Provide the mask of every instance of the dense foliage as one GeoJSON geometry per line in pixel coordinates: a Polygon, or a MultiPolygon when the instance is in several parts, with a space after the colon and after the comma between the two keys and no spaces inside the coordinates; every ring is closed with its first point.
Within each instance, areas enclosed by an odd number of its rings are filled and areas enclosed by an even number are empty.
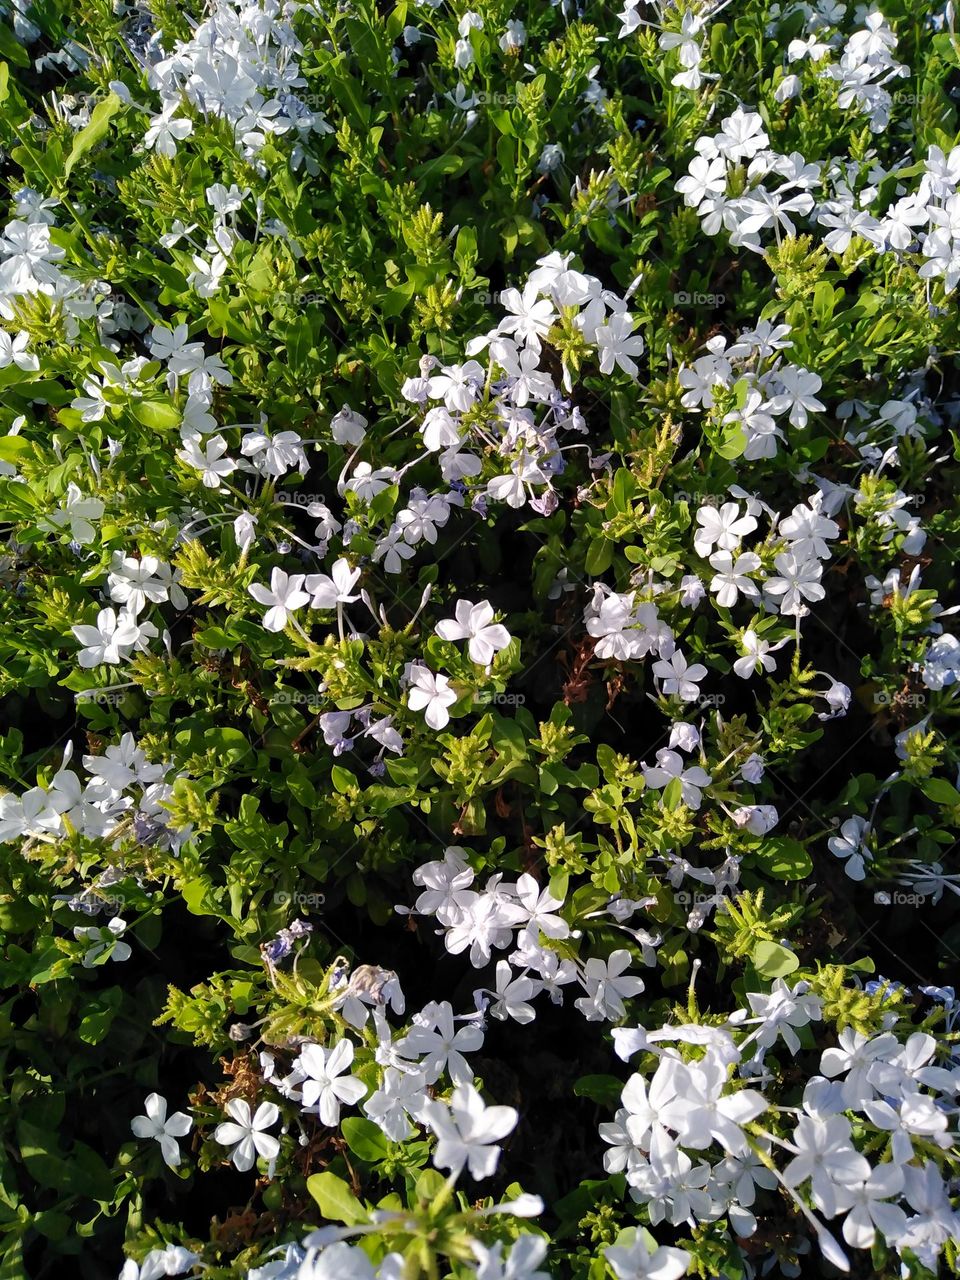
{"type": "Polygon", "coordinates": [[[960,46],[951,3],[730,0],[527,2],[194,0],[2,0],[0,11],[0,928],[2,934],[0,1280],[201,1275],[211,1280],[624,1280],[853,1274],[917,1280],[960,1271],[960,1005],[950,984],[960,950],[957,556],[959,545],[960,46]]]}

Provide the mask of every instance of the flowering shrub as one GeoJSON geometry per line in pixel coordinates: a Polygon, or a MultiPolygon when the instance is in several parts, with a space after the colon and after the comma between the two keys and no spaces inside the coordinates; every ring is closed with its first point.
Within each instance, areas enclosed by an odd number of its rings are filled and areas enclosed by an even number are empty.
{"type": "Polygon", "coordinates": [[[960,951],[957,557],[959,542],[960,42],[951,5],[665,0],[540,5],[212,0],[207,5],[12,0],[0,6],[0,521],[0,924],[3,972],[0,1275],[328,1280],[623,1280],[856,1274],[915,1280],[960,1272],[960,1004],[950,984],[960,951]]]}

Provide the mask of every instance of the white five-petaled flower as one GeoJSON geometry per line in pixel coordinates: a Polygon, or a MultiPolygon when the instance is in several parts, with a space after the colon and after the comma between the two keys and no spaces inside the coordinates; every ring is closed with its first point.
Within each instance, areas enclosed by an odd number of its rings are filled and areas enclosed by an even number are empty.
{"type": "Polygon", "coordinates": [[[708,588],[716,595],[717,604],[724,608],[731,608],[736,604],[740,594],[755,601],[759,596],[759,589],[749,576],[761,567],[760,557],[751,552],[740,554],[735,560],[729,551],[716,551],[709,558],[709,562],[716,572],[708,588]]]}
{"type": "Polygon", "coordinates": [[[434,730],[440,730],[449,723],[448,707],[452,706],[457,700],[457,693],[451,686],[447,677],[442,674],[435,674],[423,665],[419,665],[413,670],[407,701],[409,709],[414,711],[423,710],[426,724],[434,730]]]}
{"type": "Polygon", "coordinates": [[[310,595],[303,590],[304,578],[302,574],[289,575],[284,571],[276,567],[272,570],[270,588],[258,583],[251,584],[248,589],[249,593],[257,603],[266,606],[268,610],[263,621],[264,628],[271,632],[279,632],[284,630],[292,614],[310,601],[310,595]]]}
{"type": "Polygon", "coordinates": [[[753,629],[746,629],[743,634],[741,642],[745,654],[733,663],[733,670],[740,678],[748,679],[759,670],[771,671],[776,669],[776,660],[769,655],[784,645],[786,640],[773,644],[763,639],[753,629]]]}
{"type": "Polygon", "coordinates": [[[472,1083],[474,1074],[463,1055],[481,1049],[485,1035],[477,1022],[467,1022],[456,1028],[452,1007],[448,1001],[437,1003],[431,1002],[422,1012],[412,1028],[397,1046],[398,1054],[405,1059],[419,1059],[418,1070],[424,1073],[426,1083],[434,1084],[445,1070],[455,1085],[472,1083]]]}
{"type": "Polygon", "coordinates": [[[604,1256],[618,1280],[677,1280],[686,1274],[691,1255],[683,1250],[670,1246],[659,1246],[651,1255],[639,1233],[631,1246],[609,1246],[603,1250],[604,1256]]]}
{"type": "Polygon", "coordinates": [[[822,568],[816,559],[799,560],[792,554],[784,553],[776,556],[775,565],[778,575],[770,578],[764,585],[765,595],[780,599],[780,613],[802,616],[809,612],[803,600],[818,601],[824,599],[825,591],[821,584],[822,568]]]}
{"type": "Polygon", "coordinates": [[[828,847],[834,855],[845,860],[845,872],[852,879],[859,881],[864,880],[866,873],[866,863],[872,860],[872,854],[865,843],[869,828],[868,820],[858,815],[844,821],[841,826],[840,833],[828,838],[828,847]]]}
{"type": "Polygon", "coordinates": [[[444,619],[437,623],[435,630],[442,639],[450,641],[469,639],[468,654],[473,662],[486,667],[492,662],[495,653],[507,647],[512,639],[504,625],[493,623],[494,611],[489,602],[484,601],[474,604],[468,600],[458,600],[454,619],[444,619]]]}
{"type": "Polygon", "coordinates": [[[96,531],[91,523],[92,520],[99,520],[104,513],[104,505],[99,498],[85,498],[71,480],[67,487],[67,495],[58,508],[40,521],[40,529],[69,529],[71,538],[83,548],[96,538],[96,531]]]}
{"type": "Polygon", "coordinates": [[[278,1139],[265,1131],[272,1127],[279,1118],[279,1108],[273,1103],[265,1102],[260,1104],[255,1113],[251,1113],[250,1104],[245,1099],[233,1098],[226,1105],[226,1112],[232,1119],[219,1124],[214,1132],[214,1139],[223,1146],[232,1147],[231,1160],[238,1171],[245,1172],[253,1167],[258,1155],[270,1161],[279,1153],[280,1143],[278,1139]]]}
{"type": "Polygon", "coordinates": [[[366,1086],[354,1076],[344,1074],[353,1062],[354,1045],[345,1038],[328,1051],[315,1044],[304,1046],[296,1064],[305,1077],[301,1085],[304,1108],[317,1108],[322,1123],[332,1128],[339,1123],[341,1102],[352,1106],[366,1095],[366,1086]]]}
{"type": "Polygon", "coordinates": [[[426,1100],[420,1112],[420,1117],[439,1139],[432,1159],[436,1167],[458,1174],[466,1167],[474,1179],[489,1177],[495,1172],[500,1154],[498,1143],[514,1129],[518,1119],[518,1112],[512,1107],[499,1105],[487,1106],[473,1084],[462,1084],[454,1090],[449,1105],[438,1100],[426,1100]]]}
{"type": "Polygon", "coordinates": [[[358,599],[360,595],[351,593],[361,574],[360,568],[352,568],[348,561],[341,557],[334,563],[330,575],[322,574],[314,574],[306,576],[305,585],[311,596],[310,603],[312,609],[330,609],[339,603],[352,603],[358,599]]]}
{"type": "Polygon", "coordinates": [[[682,701],[696,701],[700,694],[699,683],[707,676],[707,667],[696,662],[690,666],[682,653],[678,648],[669,659],[661,659],[653,664],[653,676],[663,682],[661,691],[664,696],[678,695],[682,701]]]}
{"type": "Polygon", "coordinates": [[[228,448],[226,440],[218,434],[209,437],[205,440],[198,434],[185,438],[183,449],[177,451],[177,456],[190,467],[200,471],[203,485],[211,489],[219,489],[222,478],[237,470],[237,464],[231,459],[225,456],[228,448]]]}
{"type": "Polygon", "coordinates": [[[632,378],[636,378],[639,369],[632,357],[641,355],[644,350],[644,342],[639,334],[633,335],[633,317],[627,312],[613,313],[604,324],[596,328],[595,339],[600,355],[600,371],[605,374],[611,374],[617,365],[632,378]]]}
{"type": "Polygon", "coordinates": [[[618,949],[611,953],[606,961],[598,957],[591,957],[586,961],[581,982],[588,994],[575,1002],[576,1007],[582,1012],[588,1021],[617,1020],[625,1015],[624,999],[641,993],[646,988],[641,978],[627,976],[625,972],[631,962],[631,954],[625,949],[618,949]]]}
{"type": "Polygon", "coordinates": [[[734,552],[743,537],[757,529],[756,518],[749,514],[741,516],[739,506],[731,502],[722,505],[719,509],[706,505],[698,509],[696,519],[699,526],[694,536],[694,547],[698,555],[708,557],[714,546],[723,551],[734,552]]]}
{"type": "Polygon", "coordinates": [[[685,767],[685,762],[679,753],[668,748],[661,748],[657,753],[657,766],[643,768],[644,783],[652,789],[662,789],[675,779],[679,780],[681,787],[681,796],[683,803],[693,810],[699,809],[702,797],[701,789],[711,783],[712,777],[700,766],[685,767]]]}
{"type": "Polygon", "coordinates": [[[24,372],[36,372],[39,368],[39,362],[36,356],[26,351],[29,340],[29,334],[21,330],[14,338],[5,330],[0,330],[0,369],[4,369],[12,363],[24,372]]]}
{"type": "Polygon", "coordinates": [[[117,665],[131,653],[140,635],[140,630],[134,618],[122,609],[118,614],[111,607],[99,610],[95,626],[87,624],[74,625],[71,629],[76,638],[84,647],[78,655],[79,666],[89,668],[104,664],[117,665]]]}
{"type": "Polygon", "coordinates": [[[190,1131],[193,1121],[190,1116],[182,1112],[176,1112],[167,1116],[167,1100],[155,1092],[146,1097],[144,1106],[145,1114],[135,1117],[131,1123],[131,1128],[135,1136],[141,1139],[154,1139],[159,1143],[163,1158],[168,1167],[175,1168],[180,1164],[181,1154],[177,1138],[184,1136],[190,1131]]]}

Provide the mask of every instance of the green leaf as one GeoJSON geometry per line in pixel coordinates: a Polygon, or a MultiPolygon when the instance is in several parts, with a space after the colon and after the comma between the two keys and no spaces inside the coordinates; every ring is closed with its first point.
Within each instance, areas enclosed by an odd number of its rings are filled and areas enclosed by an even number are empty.
{"type": "Polygon", "coordinates": [[[663,790],[662,797],[663,807],[670,810],[677,809],[682,802],[682,783],[679,777],[674,777],[663,790]]]}
{"type": "Polygon", "coordinates": [[[463,272],[470,271],[477,259],[477,238],[475,228],[466,225],[459,230],[454,250],[454,260],[463,272]]]}
{"type": "MultiPolygon", "coordinates": [[[[24,46],[4,24],[0,24],[0,54],[16,66],[25,67],[30,67],[30,57],[24,46]]],[[[5,63],[0,65],[3,69],[0,73],[0,102],[6,97],[8,92],[7,85],[8,69],[5,63]]]]}
{"type": "Polygon", "coordinates": [[[133,407],[133,413],[139,422],[152,429],[159,430],[166,430],[177,426],[181,421],[182,415],[171,403],[162,401],[138,401],[133,407]]]}
{"type": "Polygon", "coordinates": [[[63,177],[65,183],[76,163],[106,136],[110,122],[122,105],[121,99],[113,91],[93,109],[89,123],[76,135],[70,152],[64,164],[63,177]]]}
{"type": "Polygon", "coordinates": [[[795,953],[780,944],[768,941],[760,941],[755,946],[752,953],[753,964],[761,977],[772,980],[780,977],[784,977],[793,972],[799,967],[800,962],[795,953]]]}
{"type": "Polygon", "coordinates": [[[18,458],[30,449],[30,442],[22,437],[8,435],[0,437],[0,461],[12,464],[16,463],[18,458]]]}
{"type": "Polygon", "coordinates": [[[593,538],[588,548],[585,559],[585,571],[592,576],[598,576],[604,573],[610,566],[613,560],[614,550],[614,543],[603,537],[593,538]]]}
{"type": "Polygon", "coordinates": [[[801,843],[788,837],[767,841],[756,854],[756,859],[766,872],[782,881],[798,881],[806,878],[813,871],[813,863],[809,853],[801,843]]]}
{"type": "Polygon", "coordinates": [[[307,1180],[307,1190],[317,1203],[325,1219],[351,1226],[367,1221],[368,1215],[364,1207],[350,1190],[345,1181],[328,1171],[310,1176],[307,1180]]]}
{"type": "Polygon", "coordinates": [[[623,1090],[623,1082],[617,1078],[609,1075],[599,1074],[594,1074],[581,1077],[574,1083],[573,1090],[576,1097],[586,1097],[602,1105],[614,1109],[619,1105],[621,1094],[623,1090]]]}
{"type": "Polygon", "coordinates": [[[364,1117],[347,1117],[341,1123],[341,1131],[351,1151],[359,1158],[370,1163],[378,1162],[388,1154],[389,1148],[387,1140],[376,1124],[364,1117]]]}
{"type": "Polygon", "coordinates": [[[285,341],[287,356],[291,369],[296,373],[305,371],[309,365],[309,355],[313,342],[313,333],[309,320],[306,315],[301,315],[288,326],[285,336],[285,341]]]}
{"type": "Polygon", "coordinates": [[[936,804],[948,807],[954,807],[960,804],[960,792],[950,783],[946,779],[931,777],[924,780],[921,784],[921,789],[926,796],[936,804]]]}

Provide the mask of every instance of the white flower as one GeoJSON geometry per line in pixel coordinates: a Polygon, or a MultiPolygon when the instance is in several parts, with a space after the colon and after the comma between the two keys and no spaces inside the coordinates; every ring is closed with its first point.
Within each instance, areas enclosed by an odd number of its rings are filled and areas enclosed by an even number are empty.
{"type": "Polygon", "coordinates": [[[902,1191],[904,1183],[904,1171],[897,1163],[877,1165],[866,1180],[848,1189],[853,1204],[843,1223],[842,1234],[847,1243],[856,1248],[867,1249],[873,1247],[877,1229],[890,1242],[896,1242],[906,1229],[907,1221],[904,1211],[897,1205],[887,1202],[902,1191]]]}
{"type": "Polygon", "coordinates": [[[220,488],[221,478],[237,470],[237,464],[231,459],[225,456],[228,446],[226,440],[218,434],[203,441],[199,435],[189,437],[184,442],[184,448],[176,452],[178,457],[189,466],[202,472],[202,485],[215,490],[220,488]],[[204,451],[199,448],[202,442],[204,451]]]}
{"type": "Polygon", "coordinates": [[[449,1106],[437,1100],[428,1100],[422,1108],[421,1118],[439,1139],[433,1157],[434,1166],[459,1174],[466,1165],[474,1179],[489,1177],[495,1172],[500,1154],[498,1143],[514,1129],[518,1119],[518,1112],[510,1106],[486,1106],[473,1084],[462,1084],[454,1090],[449,1106]]]}
{"type": "Polygon", "coordinates": [[[360,595],[351,593],[361,575],[361,569],[352,567],[346,558],[340,558],[334,563],[330,575],[322,574],[308,575],[305,580],[305,588],[311,594],[310,605],[311,609],[331,609],[339,603],[352,603],[358,599],[360,595]]]}
{"type": "Polygon", "coordinates": [[[108,405],[104,395],[104,389],[94,376],[83,381],[83,386],[86,396],[75,397],[71,403],[71,408],[78,410],[84,422],[99,421],[103,419],[108,405]]]}
{"type": "Polygon", "coordinates": [[[737,548],[742,538],[757,529],[757,522],[754,516],[749,514],[741,516],[737,503],[725,503],[719,509],[709,506],[699,508],[695,517],[699,526],[694,537],[694,546],[698,556],[708,557],[714,546],[723,551],[733,552],[737,548]]]}
{"type": "Polygon", "coordinates": [[[467,600],[458,600],[454,619],[445,619],[436,624],[435,631],[443,640],[454,641],[469,638],[468,651],[471,660],[479,665],[489,666],[495,654],[509,645],[511,638],[506,628],[500,624],[493,623],[494,613],[492,606],[485,600],[475,604],[467,600]]]}
{"type": "Polygon", "coordinates": [[[0,330],[0,369],[7,368],[10,364],[14,364],[24,372],[35,372],[39,370],[39,362],[36,356],[27,352],[26,348],[29,341],[29,334],[21,330],[14,338],[5,330],[0,330]]]}
{"type": "Polygon", "coordinates": [[[787,1186],[794,1189],[805,1181],[810,1180],[810,1193],[815,1205],[830,1218],[851,1203],[847,1189],[866,1180],[871,1174],[871,1164],[852,1146],[850,1122],[842,1115],[833,1115],[826,1118],[800,1115],[791,1141],[798,1154],[784,1167],[783,1176],[787,1186]]]}
{"type": "MultiPolygon", "coordinates": [[[[378,1280],[378,1274],[365,1251],[342,1240],[335,1240],[317,1252],[309,1251],[294,1273],[283,1271],[279,1280],[361,1280],[378,1280]]],[[[379,1272],[379,1280],[391,1280],[400,1273],[387,1269],[385,1265],[392,1255],[387,1255],[379,1272]]],[[[308,1240],[319,1237],[324,1229],[309,1236],[308,1240]]]]}
{"type": "Polygon", "coordinates": [[[646,988],[641,978],[624,976],[632,957],[626,949],[613,951],[606,961],[597,957],[590,957],[584,966],[582,983],[588,995],[577,1000],[575,1005],[589,1021],[616,1020],[625,1015],[624,999],[641,993],[646,988]]]}
{"type": "Polygon", "coordinates": [[[366,1095],[366,1086],[352,1075],[344,1075],[353,1061],[355,1048],[349,1040],[343,1039],[328,1051],[315,1044],[304,1046],[294,1064],[303,1075],[302,1098],[304,1108],[316,1107],[322,1123],[332,1128],[339,1123],[341,1102],[352,1106],[366,1095]]]}
{"type": "Polygon", "coordinates": [[[707,676],[707,668],[698,663],[688,666],[686,659],[680,650],[676,650],[669,659],[661,659],[653,664],[653,676],[663,682],[661,692],[665,696],[678,695],[684,702],[696,701],[700,694],[698,684],[707,676]]]}
{"type": "Polygon", "coordinates": [[[152,117],[148,128],[144,136],[144,144],[147,148],[154,149],[160,154],[168,158],[175,157],[177,143],[190,136],[193,130],[193,122],[187,118],[174,118],[173,114],[179,106],[179,102],[165,104],[162,112],[152,117]]]}
{"type": "Polygon", "coordinates": [[[423,1073],[427,1084],[434,1084],[446,1070],[454,1084],[472,1083],[474,1074],[462,1054],[479,1051],[484,1041],[483,1031],[476,1022],[468,1022],[456,1029],[452,1007],[447,1001],[427,1005],[410,1031],[397,1044],[397,1054],[406,1059],[418,1059],[418,1070],[423,1073]]]}
{"type": "Polygon", "coordinates": [[[462,857],[463,851],[460,847],[448,847],[445,851],[443,861],[436,861],[423,864],[412,875],[413,884],[426,887],[424,891],[417,899],[415,909],[422,914],[435,915],[441,924],[452,925],[461,918],[464,910],[477,896],[469,889],[476,875],[462,857]]]}
{"type": "Polygon", "coordinates": [[[390,486],[396,480],[396,474],[393,468],[385,467],[374,470],[368,462],[360,462],[356,466],[350,479],[344,486],[346,490],[354,492],[362,503],[368,504],[381,492],[390,486]]]}
{"type": "Polygon", "coordinates": [[[619,367],[631,377],[636,378],[639,369],[632,357],[641,355],[644,350],[644,342],[640,335],[632,335],[634,320],[628,312],[620,312],[610,316],[606,323],[597,328],[594,339],[600,353],[600,372],[606,374],[612,373],[615,367],[619,367]]]}
{"type": "Polygon", "coordinates": [[[700,744],[700,734],[695,726],[681,722],[676,722],[672,725],[668,745],[670,749],[678,748],[685,751],[694,751],[700,744]]]}
{"type": "Polygon", "coordinates": [[[562,905],[562,900],[555,898],[547,888],[542,890],[532,875],[525,873],[517,880],[516,893],[518,901],[518,912],[525,927],[540,931],[547,937],[554,939],[566,938],[570,931],[567,922],[554,912],[562,905]]]}
{"type": "Polygon", "coordinates": [[[540,291],[528,282],[522,292],[514,288],[505,289],[500,295],[499,302],[508,314],[500,321],[497,332],[504,335],[513,334],[536,351],[540,351],[540,339],[545,338],[556,319],[556,312],[551,299],[540,297],[540,291]]]}
{"type": "MultiPolygon", "coordinates": [[[[463,365],[442,366],[439,374],[429,377],[427,385],[428,395],[434,399],[443,399],[448,410],[465,412],[471,408],[484,383],[485,375],[483,368],[476,360],[469,360],[463,365]]],[[[469,49],[469,41],[465,42],[469,49]]]]}
{"type": "Polygon", "coordinates": [[[258,583],[251,584],[248,589],[249,593],[257,603],[268,607],[263,622],[264,629],[271,632],[282,632],[287,625],[291,615],[310,601],[310,595],[303,589],[305,575],[297,574],[288,576],[286,572],[276,567],[272,570],[270,588],[258,583]]]}
{"type": "Polygon", "coordinates": [[[426,723],[432,729],[439,730],[445,727],[449,722],[448,708],[456,702],[458,696],[445,675],[432,673],[426,666],[418,665],[413,673],[407,699],[408,708],[414,711],[423,710],[426,723]]]}
{"type": "Polygon", "coordinates": [[[109,950],[108,958],[118,962],[126,961],[132,953],[129,944],[120,940],[121,936],[126,928],[126,923],[121,917],[113,917],[105,927],[93,926],[74,927],[74,935],[77,940],[93,943],[83,956],[82,965],[86,968],[92,967],[98,958],[109,950]]]}
{"type": "Polygon", "coordinates": [[[815,995],[808,994],[808,983],[800,982],[791,990],[782,978],[776,978],[769,993],[747,992],[747,998],[753,1012],[763,1020],[760,1028],[755,1034],[758,1045],[764,1048],[771,1047],[780,1035],[792,1054],[800,1053],[800,1041],[794,1029],[821,1019],[822,1005],[820,998],[815,995]]]}
{"type": "Polygon", "coordinates": [[[660,1245],[651,1255],[638,1231],[634,1243],[629,1246],[609,1246],[603,1249],[604,1256],[618,1280],[676,1280],[685,1275],[691,1259],[689,1253],[678,1248],[660,1245]]]}
{"type": "Polygon", "coordinates": [[[496,965],[495,992],[491,993],[496,997],[489,1007],[491,1015],[501,1021],[512,1019],[522,1025],[532,1022],[536,1015],[534,1008],[527,1002],[541,990],[541,984],[526,976],[514,977],[510,962],[501,959],[496,965]]]}
{"type": "Polygon", "coordinates": [[[414,1130],[408,1117],[416,1115],[424,1104],[427,1087],[426,1077],[419,1072],[398,1069],[388,1065],[384,1072],[382,1088],[374,1092],[361,1108],[391,1141],[402,1142],[413,1136],[414,1130]]]}
{"type": "Polygon", "coordinates": [[[549,1273],[536,1269],[546,1256],[548,1242],[541,1237],[529,1233],[521,1235],[512,1245],[506,1258],[503,1257],[504,1244],[499,1241],[489,1248],[475,1240],[471,1240],[470,1246],[479,1266],[474,1274],[476,1280],[550,1280],[549,1273]]]}
{"type": "Polygon", "coordinates": [[[281,477],[294,468],[304,474],[308,469],[300,436],[294,431],[282,431],[272,436],[261,430],[246,433],[241,442],[241,454],[252,459],[258,471],[267,477],[281,477]]]}
{"type": "Polygon", "coordinates": [[[524,25],[520,20],[512,19],[507,22],[506,30],[499,40],[499,46],[503,52],[510,53],[519,51],[526,41],[527,35],[524,25]]]}
{"type": "Polygon", "coordinates": [[[142,1139],[154,1139],[159,1143],[165,1163],[171,1168],[175,1168],[180,1164],[181,1154],[177,1138],[184,1136],[190,1131],[194,1120],[184,1112],[176,1112],[172,1115],[167,1116],[167,1100],[157,1093],[151,1093],[146,1099],[144,1104],[145,1114],[135,1117],[131,1123],[131,1128],[135,1136],[142,1139]]]}
{"type": "Polygon", "coordinates": [[[750,805],[739,807],[733,811],[732,816],[734,822],[740,827],[746,829],[755,835],[762,836],[768,833],[776,824],[778,820],[778,812],[774,806],[764,805],[750,805]]]}
{"type": "Polygon", "coordinates": [[[775,598],[780,597],[780,610],[782,614],[792,614],[800,617],[809,612],[804,604],[803,600],[818,601],[824,599],[825,591],[820,582],[822,567],[816,559],[800,561],[792,554],[782,553],[775,558],[775,566],[779,575],[768,579],[764,586],[764,593],[775,598]]]}
{"type": "Polygon", "coordinates": [[[367,418],[345,405],[331,420],[330,426],[333,439],[338,445],[353,447],[359,446],[364,440],[368,423],[367,418]]]}
{"type": "Polygon", "coordinates": [[[743,633],[741,640],[744,656],[736,660],[733,665],[733,670],[740,678],[748,679],[758,671],[776,671],[776,660],[769,655],[785,644],[785,640],[773,645],[761,638],[750,628],[743,633]]]}
{"type": "Polygon", "coordinates": [[[679,779],[681,784],[681,796],[684,804],[695,810],[699,809],[702,797],[701,789],[711,783],[711,776],[702,768],[698,766],[684,767],[685,763],[682,757],[676,752],[668,748],[662,748],[657,751],[657,766],[643,768],[643,775],[646,786],[655,789],[662,789],[675,779],[679,779]]]}
{"type": "Polygon", "coordinates": [[[139,1267],[133,1259],[128,1259],[120,1273],[119,1280],[162,1280],[162,1278],[182,1275],[192,1268],[199,1260],[199,1256],[183,1246],[168,1244],[165,1248],[150,1250],[139,1267]]]}
{"type": "Polygon", "coordinates": [[[834,855],[846,860],[845,865],[846,874],[852,879],[859,881],[864,880],[866,873],[866,863],[872,860],[872,854],[865,844],[865,837],[869,830],[868,821],[862,817],[856,816],[843,821],[839,834],[829,838],[828,847],[834,855]]]}
{"type": "Polygon", "coordinates": [[[139,631],[135,619],[122,609],[118,614],[111,607],[98,611],[96,626],[84,624],[74,626],[70,629],[84,647],[78,655],[79,666],[90,669],[103,663],[117,666],[123,658],[129,657],[139,636],[139,631]]]}
{"type": "Polygon", "coordinates": [[[66,498],[58,508],[39,522],[41,528],[54,530],[69,527],[71,538],[81,546],[90,544],[94,539],[97,533],[90,521],[102,519],[104,511],[104,503],[98,499],[83,497],[76,483],[69,482],[66,498]]]}
{"type": "Polygon", "coordinates": [[[709,562],[716,571],[708,589],[715,594],[718,606],[730,608],[736,604],[740,593],[753,600],[759,599],[759,589],[748,575],[760,568],[761,562],[759,557],[753,553],[745,553],[738,556],[735,562],[729,551],[718,551],[709,556],[709,562]]]}
{"type": "MultiPolygon", "coordinates": [[[[848,1026],[839,1034],[839,1044],[825,1049],[821,1055],[820,1067],[822,1074],[832,1080],[840,1075],[846,1075],[841,1087],[843,1105],[847,1108],[861,1108],[865,1102],[873,1100],[878,1091],[872,1080],[877,1063],[886,1063],[897,1054],[900,1047],[895,1037],[887,1031],[871,1038],[848,1026]]],[[[867,1178],[866,1171],[860,1177],[867,1178]]]]}
{"type": "Polygon", "coordinates": [[[248,1101],[235,1097],[226,1104],[226,1112],[232,1119],[218,1125],[213,1136],[220,1145],[234,1148],[231,1154],[232,1162],[239,1172],[245,1172],[253,1167],[258,1155],[268,1160],[274,1159],[280,1151],[280,1140],[265,1132],[279,1120],[279,1109],[274,1103],[262,1102],[253,1115],[248,1101]]]}

